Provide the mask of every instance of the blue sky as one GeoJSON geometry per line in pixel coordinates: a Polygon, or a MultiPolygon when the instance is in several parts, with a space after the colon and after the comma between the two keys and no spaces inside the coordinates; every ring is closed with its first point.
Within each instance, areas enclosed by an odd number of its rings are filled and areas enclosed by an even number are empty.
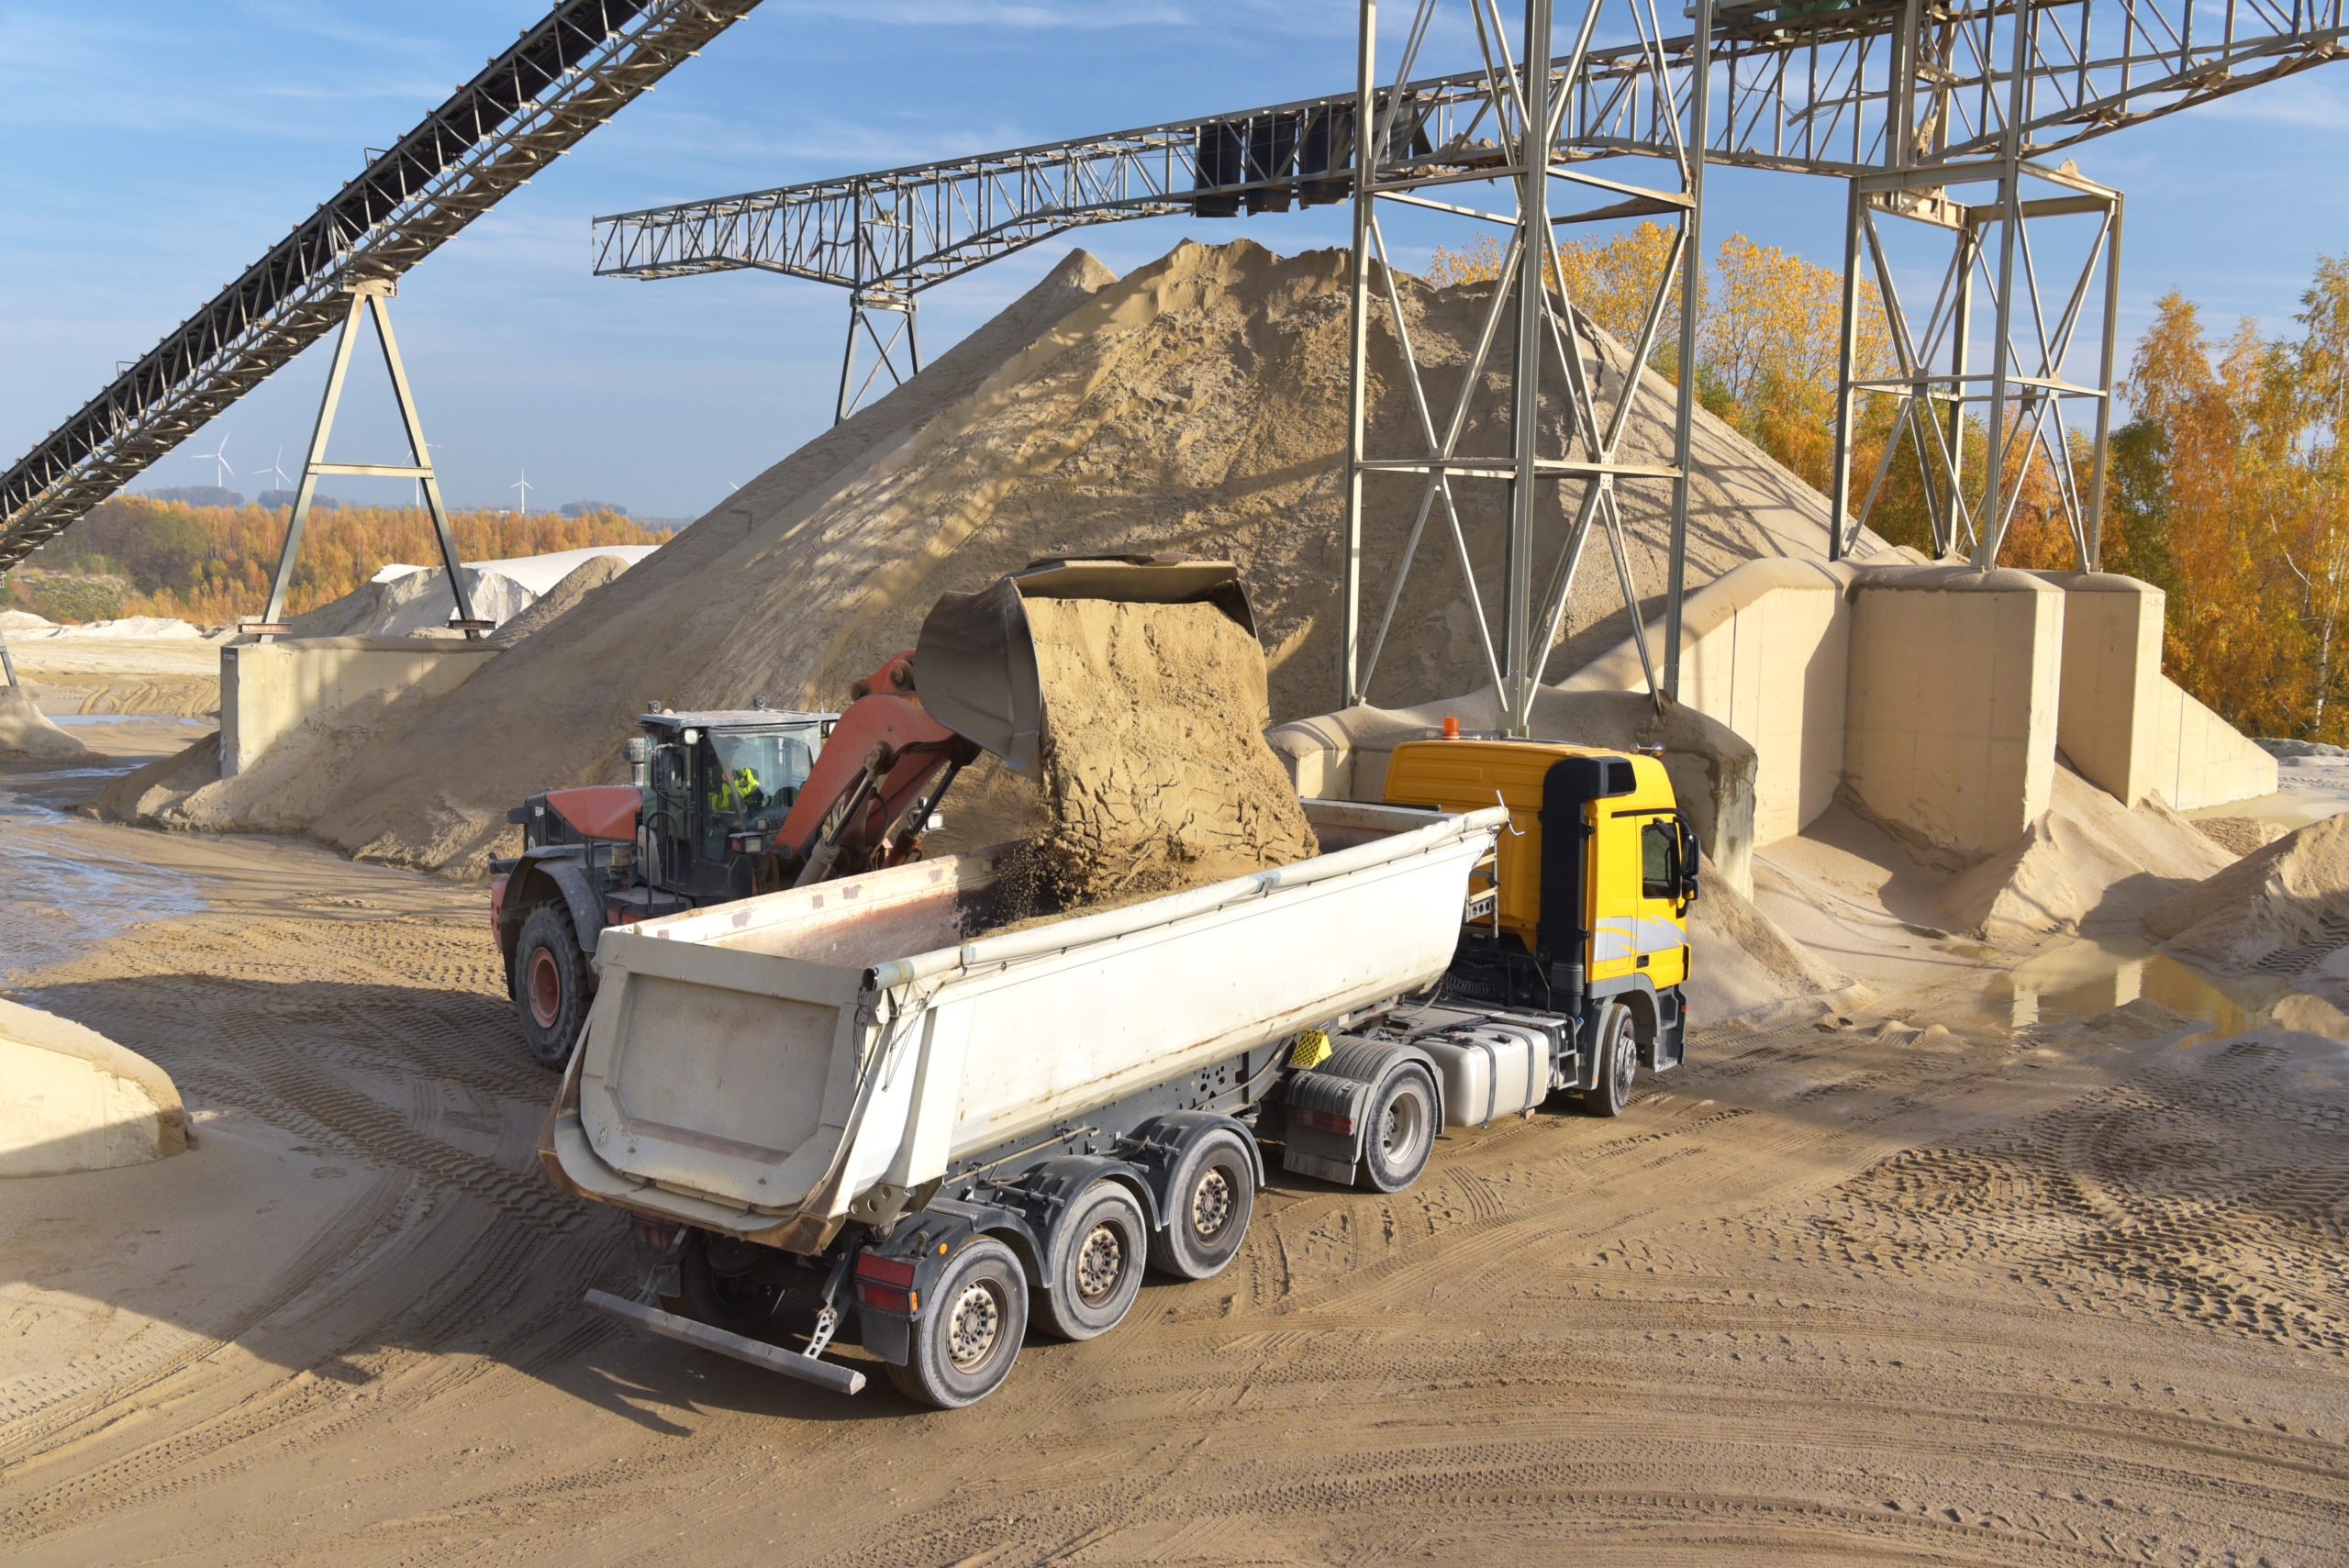
{"type": "MultiPolygon", "coordinates": [[[[1342,89],[1351,74],[1354,6],[1328,0],[1283,5],[947,0],[772,0],[409,275],[392,308],[448,493],[460,505],[509,505],[526,471],[534,507],[595,496],[651,515],[695,517],[829,422],[846,317],[843,295],[824,286],[746,273],[647,284],[589,276],[589,219],[595,214],[1025,144],[1342,89]]],[[[514,0],[234,0],[208,5],[0,0],[0,441],[10,462],[263,250],[538,16],[540,6],[514,0]]],[[[2121,326],[2132,339],[2162,291],[2179,287],[2221,328],[2244,313],[2282,330],[2319,253],[2349,251],[2349,186],[2336,167],[2349,120],[2349,67],[2337,66],[2077,149],[2081,171],[2129,194],[2121,326]]],[[[1283,251],[1343,243],[1342,208],[1235,220],[1160,219],[1096,228],[950,283],[923,297],[923,337],[932,354],[991,315],[1077,241],[1121,272],[1157,257],[1186,234],[1215,241],[1244,234],[1283,251]]],[[[241,491],[279,450],[297,467],[328,356],[322,342],[151,470],[139,487],[210,483],[209,452],[223,438],[241,491]]],[[[1715,170],[1706,221],[1714,238],[1735,230],[1836,265],[1842,187],[1830,180],[1715,170]]],[[[398,461],[388,395],[358,373],[332,455],[345,461],[398,461]]],[[[337,493],[394,499],[398,482],[340,480],[337,493]]]]}

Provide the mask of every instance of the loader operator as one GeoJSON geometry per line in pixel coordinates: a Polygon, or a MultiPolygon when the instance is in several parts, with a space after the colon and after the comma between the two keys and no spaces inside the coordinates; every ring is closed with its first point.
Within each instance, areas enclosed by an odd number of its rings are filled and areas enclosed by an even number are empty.
{"type": "Polygon", "coordinates": [[[766,805],[768,798],[753,768],[745,765],[728,772],[718,770],[717,784],[708,796],[709,808],[713,814],[745,819],[766,805]]]}

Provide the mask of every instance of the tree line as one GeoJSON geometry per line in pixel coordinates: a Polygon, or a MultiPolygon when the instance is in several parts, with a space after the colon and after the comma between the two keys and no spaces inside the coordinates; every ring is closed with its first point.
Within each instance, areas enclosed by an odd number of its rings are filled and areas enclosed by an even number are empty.
{"type": "MultiPolygon", "coordinates": [[[[2162,298],[2119,390],[2129,414],[2110,437],[2100,564],[2165,591],[2165,673],[2245,733],[2349,743],[2349,256],[2320,259],[2291,334],[2269,338],[2248,317],[2213,341],[2196,305],[2174,290],[2162,298]]],[[[1697,373],[1698,403],[1823,495],[1832,485],[1841,275],[1736,234],[1724,240],[1701,283],[1697,373]]],[[[1870,501],[1869,528],[1888,541],[1932,552],[1932,510],[1950,500],[1905,439],[1898,398],[1864,396],[1855,410],[1849,506],[1870,501]]],[[[2080,563],[2060,501],[2056,442],[2084,490],[2091,456],[2085,433],[2053,431],[2032,442],[2012,415],[2000,483],[2016,506],[1999,556],[2002,565],[2065,571],[2080,563]]],[[[1566,292],[1577,308],[1621,342],[1634,344],[1672,242],[1668,230],[1647,223],[1606,240],[1560,243],[1566,292]]],[[[1891,337],[1876,290],[1863,283],[1854,365],[1859,377],[1891,373],[1891,337]]],[[[1438,248],[1426,277],[1439,286],[1496,278],[1502,255],[1489,239],[1458,250],[1438,248]]],[[[1963,433],[1966,500],[1979,509],[1989,448],[1981,419],[1968,417],[1963,433]]],[[[1676,289],[1648,368],[1676,381],[1676,289]]]]}
{"type": "MultiPolygon", "coordinates": [[[[0,607],[28,608],[57,619],[83,620],[149,614],[218,625],[262,613],[289,517],[283,508],[193,506],[127,493],[95,506],[82,522],[32,553],[0,592],[0,607]]],[[[429,513],[417,507],[346,506],[308,515],[285,610],[296,615],[350,594],[388,563],[438,565],[440,556],[429,513]]],[[[474,562],[598,546],[662,543],[668,538],[618,515],[600,511],[578,516],[478,510],[450,514],[461,560],[474,562]]]]}

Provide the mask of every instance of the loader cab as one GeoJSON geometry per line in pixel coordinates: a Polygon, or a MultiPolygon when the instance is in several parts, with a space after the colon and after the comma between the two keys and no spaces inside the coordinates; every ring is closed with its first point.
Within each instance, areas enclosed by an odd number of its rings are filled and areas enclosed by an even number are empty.
{"type": "Polygon", "coordinates": [[[762,709],[647,714],[640,717],[646,756],[641,770],[644,874],[653,886],[696,902],[749,895],[754,890],[751,860],[794,805],[839,715],[762,709]]]}

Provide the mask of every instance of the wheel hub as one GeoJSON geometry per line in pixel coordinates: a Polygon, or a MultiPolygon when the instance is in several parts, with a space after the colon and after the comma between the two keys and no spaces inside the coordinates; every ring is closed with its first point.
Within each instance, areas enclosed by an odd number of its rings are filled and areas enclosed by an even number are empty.
{"type": "Polygon", "coordinates": [[[1075,1281],[1080,1297],[1088,1305],[1097,1305],[1110,1296],[1121,1280],[1125,1266],[1124,1248],[1116,1231],[1107,1224],[1095,1226],[1085,1236],[1075,1261],[1075,1281]]]}
{"type": "Polygon", "coordinates": [[[968,1372],[983,1362],[995,1347],[1000,1333],[1003,1313],[994,1292],[985,1282],[974,1282],[964,1289],[953,1304],[949,1319],[948,1347],[951,1359],[958,1369],[968,1372]]]}
{"type": "Polygon", "coordinates": [[[560,1016],[562,995],[561,974],[553,954],[541,946],[532,952],[528,977],[529,997],[533,1018],[541,1029],[553,1029],[560,1016]]]}
{"type": "Polygon", "coordinates": [[[1205,1173],[1194,1189],[1190,1218],[1195,1234],[1202,1240],[1212,1240],[1219,1235],[1230,1220],[1233,1206],[1232,1184],[1221,1169],[1213,1169],[1205,1173]]]}

